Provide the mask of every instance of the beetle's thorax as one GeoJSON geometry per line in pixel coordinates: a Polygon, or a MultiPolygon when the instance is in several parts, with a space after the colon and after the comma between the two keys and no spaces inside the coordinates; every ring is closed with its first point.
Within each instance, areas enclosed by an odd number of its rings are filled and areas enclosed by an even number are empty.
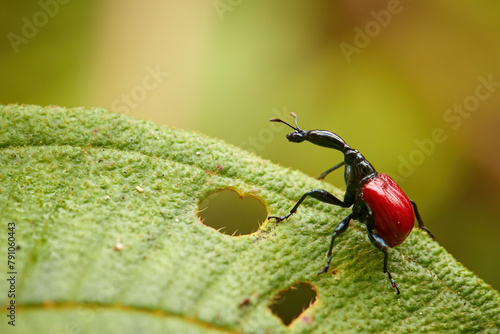
{"type": "Polygon", "coordinates": [[[345,158],[344,160],[347,166],[349,166],[349,171],[356,180],[356,181],[360,183],[365,182],[374,177],[377,176],[377,172],[371,164],[359,151],[355,149],[349,148],[345,153],[345,158]]]}

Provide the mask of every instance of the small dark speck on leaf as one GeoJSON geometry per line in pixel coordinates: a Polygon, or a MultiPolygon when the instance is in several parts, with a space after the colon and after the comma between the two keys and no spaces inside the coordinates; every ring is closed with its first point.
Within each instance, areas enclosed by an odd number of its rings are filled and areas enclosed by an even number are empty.
{"type": "Polygon", "coordinates": [[[245,298],[239,305],[240,308],[246,306],[250,303],[250,298],[245,298]]]}
{"type": "Polygon", "coordinates": [[[312,317],[308,316],[303,316],[301,319],[303,322],[308,324],[312,322],[312,317]]]}

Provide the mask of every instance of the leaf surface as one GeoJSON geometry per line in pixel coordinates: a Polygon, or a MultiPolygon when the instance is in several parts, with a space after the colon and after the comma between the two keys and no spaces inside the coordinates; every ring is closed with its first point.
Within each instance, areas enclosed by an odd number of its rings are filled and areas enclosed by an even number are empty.
{"type": "MultiPolygon", "coordinates": [[[[356,222],[336,241],[330,274],[316,275],[326,260],[326,253],[333,228],[349,211],[309,200],[288,220],[278,224],[266,221],[255,234],[240,236],[225,235],[201,223],[197,215],[198,205],[207,195],[222,189],[234,189],[241,195],[255,197],[265,204],[270,215],[284,215],[307,189],[322,188],[342,196],[341,191],[301,173],[280,167],[224,142],[196,133],[178,130],[97,109],[45,107],[9,105],[0,107],[0,209],[2,221],[0,273],[7,275],[8,222],[15,222],[16,327],[9,326],[4,315],[0,325],[1,333],[311,333],[364,332],[408,333],[419,332],[496,332],[500,330],[500,297],[498,293],[455,260],[452,256],[420,230],[414,230],[403,244],[391,250],[389,267],[401,290],[401,295],[397,296],[382,271],[383,255],[369,243],[363,224],[356,222]],[[287,327],[268,309],[275,295],[297,282],[309,282],[319,294],[315,303],[287,327]]],[[[3,278],[0,282],[0,303],[4,310],[11,300],[7,295],[10,283],[3,278]]]]}

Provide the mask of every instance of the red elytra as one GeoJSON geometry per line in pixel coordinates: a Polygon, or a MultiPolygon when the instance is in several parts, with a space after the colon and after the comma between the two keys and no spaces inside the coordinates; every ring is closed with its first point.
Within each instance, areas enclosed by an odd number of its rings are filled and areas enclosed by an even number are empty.
{"type": "Polygon", "coordinates": [[[380,173],[365,184],[362,191],[361,196],[372,210],[376,232],[386,243],[390,247],[394,247],[400,244],[405,240],[412,230],[414,226],[414,212],[409,199],[394,181],[386,174],[380,173]]]}

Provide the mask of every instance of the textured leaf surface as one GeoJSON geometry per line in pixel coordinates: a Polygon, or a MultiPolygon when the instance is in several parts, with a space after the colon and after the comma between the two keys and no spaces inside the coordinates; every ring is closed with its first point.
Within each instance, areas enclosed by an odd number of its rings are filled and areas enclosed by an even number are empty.
{"type": "MultiPolygon", "coordinates": [[[[390,268],[402,292],[397,296],[382,271],[382,256],[367,240],[363,225],[356,222],[337,240],[331,273],[317,276],[316,272],[323,266],[332,228],[348,211],[308,200],[294,217],[280,224],[267,222],[253,235],[234,237],[222,234],[200,223],[197,217],[198,204],[211,192],[228,188],[260,199],[272,214],[284,214],[306,189],[323,188],[342,196],[342,192],[327,184],[278,166],[218,140],[95,109],[90,110],[11,105],[0,108],[0,205],[2,225],[0,270],[4,278],[7,272],[7,222],[16,222],[17,315],[15,328],[9,326],[4,314],[0,324],[1,333],[316,333],[351,332],[498,332],[500,328],[500,295],[461,265],[436,242],[420,231],[414,231],[404,243],[390,252],[390,268]],[[268,308],[275,294],[299,281],[312,283],[319,299],[287,328],[268,308]],[[115,249],[117,243],[124,245],[120,251],[115,249]],[[249,297],[249,304],[239,307],[249,297]]],[[[0,280],[0,304],[4,310],[9,301],[7,280],[0,280]]]]}

